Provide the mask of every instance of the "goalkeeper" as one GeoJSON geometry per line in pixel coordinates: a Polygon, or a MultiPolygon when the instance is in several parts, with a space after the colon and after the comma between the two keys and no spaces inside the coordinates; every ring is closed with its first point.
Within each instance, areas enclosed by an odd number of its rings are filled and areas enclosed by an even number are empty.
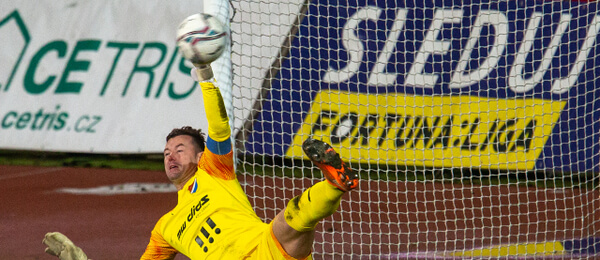
{"type": "Polygon", "coordinates": [[[213,78],[213,73],[210,65],[195,65],[191,75],[198,80],[201,87],[208,124],[208,135],[206,139],[201,131],[189,127],[175,128],[167,137],[164,152],[164,164],[166,175],[178,190],[178,203],[176,207],[159,219],[151,233],[150,241],[141,259],[173,259],[177,253],[181,253],[192,259],[312,259],[312,250],[316,226],[320,220],[333,214],[337,209],[343,194],[357,187],[358,183],[357,174],[347,167],[330,145],[319,140],[311,139],[304,141],[302,148],[311,161],[321,169],[326,179],[317,183],[289,201],[286,208],[279,213],[270,223],[263,223],[255,213],[235,174],[231,140],[231,132],[223,100],[213,78]]]}

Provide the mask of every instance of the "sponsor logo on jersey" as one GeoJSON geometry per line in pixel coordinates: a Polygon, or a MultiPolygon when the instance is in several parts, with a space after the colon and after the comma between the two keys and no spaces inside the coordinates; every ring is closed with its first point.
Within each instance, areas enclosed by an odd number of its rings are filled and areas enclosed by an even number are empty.
{"type": "Polygon", "coordinates": [[[197,191],[198,187],[197,180],[195,177],[193,184],[192,184],[189,186],[188,187],[189,192],[192,194],[193,194],[197,191]]]}
{"type": "MultiPolygon", "coordinates": [[[[177,236],[178,240],[180,240],[182,235],[184,232],[187,226],[188,226],[187,223],[190,222],[195,219],[198,215],[197,213],[202,209],[205,204],[209,202],[209,198],[208,195],[204,195],[198,202],[198,203],[192,206],[189,211],[190,212],[187,216],[187,217],[182,224],[178,232],[177,236]]],[[[194,186],[195,185],[190,185],[190,187],[194,186]]]]}

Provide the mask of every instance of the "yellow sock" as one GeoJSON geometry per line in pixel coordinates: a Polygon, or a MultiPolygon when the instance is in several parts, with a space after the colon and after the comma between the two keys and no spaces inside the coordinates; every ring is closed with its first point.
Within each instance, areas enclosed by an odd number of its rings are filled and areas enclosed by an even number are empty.
{"type": "Polygon", "coordinates": [[[297,231],[302,232],[313,230],[320,220],[333,214],[339,206],[341,198],[344,192],[324,180],[314,185],[306,190],[299,196],[297,196],[290,200],[287,206],[284,214],[286,222],[297,231]]]}

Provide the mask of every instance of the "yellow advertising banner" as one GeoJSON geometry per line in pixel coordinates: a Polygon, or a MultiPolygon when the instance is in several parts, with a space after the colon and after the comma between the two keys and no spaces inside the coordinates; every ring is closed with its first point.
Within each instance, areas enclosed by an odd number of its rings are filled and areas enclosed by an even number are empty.
{"type": "Polygon", "coordinates": [[[301,142],[310,136],[331,143],[346,160],[363,163],[387,163],[422,166],[493,168],[516,170],[532,169],[555,125],[566,102],[537,99],[493,99],[469,96],[417,96],[398,93],[374,95],[357,93],[333,91],[322,91],[315,98],[313,104],[286,155],[298,158],[302,157],[301,142]]]}

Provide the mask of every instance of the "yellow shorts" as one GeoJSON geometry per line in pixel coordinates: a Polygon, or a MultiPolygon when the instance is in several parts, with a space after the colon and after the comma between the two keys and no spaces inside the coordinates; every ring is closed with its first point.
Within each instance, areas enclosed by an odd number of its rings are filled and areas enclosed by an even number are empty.
{"type": "MultiPolygon", "coordinates": [[[[271,224],[265,225],[265,228],[258,239],[257,244],[251,250],[243,259],[254,259],[261,260],[265,259],[280,260],[300,260],[293,257],[287,254],[279,242],[276,238],[272,230],[273,223],[271,220],[271,224]]],[[[312,255],[311,255],[301,260],[312,260],[312,255]]]]}

